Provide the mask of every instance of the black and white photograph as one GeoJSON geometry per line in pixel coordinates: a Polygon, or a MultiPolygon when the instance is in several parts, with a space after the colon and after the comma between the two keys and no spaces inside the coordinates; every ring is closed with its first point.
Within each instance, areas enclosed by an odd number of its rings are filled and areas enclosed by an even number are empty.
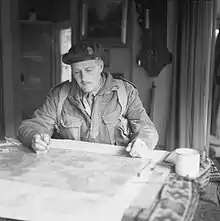
{"type": "Polygon", "coordinates": [[[220,221],[220,0],[21,0],[0,0],[0,221],[220,221]]]}

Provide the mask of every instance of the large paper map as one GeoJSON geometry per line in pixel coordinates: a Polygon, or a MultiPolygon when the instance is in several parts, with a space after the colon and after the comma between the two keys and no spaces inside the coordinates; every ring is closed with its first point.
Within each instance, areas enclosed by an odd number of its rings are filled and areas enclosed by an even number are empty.
{"type": "MultiPolygon", "coordinates": [[[[103,221],[121,220],[123,214],[126,209],[137,196],[145,184],[144,182],[136,182],[138,172],[147,165],[148,167],[153,162],[149,159],[141,159],[122,156],[117,156],[124,148],[97,144],[97,145],[72,141],[56,141],[48,153],[37,155],[23,148],[7,153],[0,153],[0,187],[1,191],[0,204],[0,216],[14,218],[24,220],[48,220],[58,221],[63,220],[90,220],[92,215],[92,220],[103,221]]],[[[160,157],[160,153],[156,153],[157,161],[160,157]]]]}
{"type": "Polygon", "coordinates": [[[146,161],[138,159],[114,156],[110,156],[105,154],[99,154],[80,151],[76,151],[52,149],[50,152],[43,155],[38,156],[34,154],[19,152],[14,152],[2,155],[0,166],[0,179],[4,179],[18,181],[33,184],[39,186],[54,187],[60,189],[91,193],[100,193],[106,195],[113,195],[117,189],[121,187],[133,176],[135,176],[140,168],[146,161]]]}

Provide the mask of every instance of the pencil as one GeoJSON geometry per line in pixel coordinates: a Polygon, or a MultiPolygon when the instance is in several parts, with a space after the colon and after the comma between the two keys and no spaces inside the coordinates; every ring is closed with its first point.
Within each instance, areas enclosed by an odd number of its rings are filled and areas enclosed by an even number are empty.
{"type": "Polygon", "coordinates": [[[20,144],[15,142],[10,139],[12,138],[5,137],[5,140],[11,143],[12,144],[16,145],[17,146],[21,145],[20,144]]]}
{"type": "Polygon", "coordinates": [[[149,170],[154,170],[156,166],[156,162],[152,161],[150,161],[150,162],[145,165],[145,166],[141,168],[137,174],[138,177],[140,177],[143,172],[146,168],[147,167],[149,167],[149,170]]]}

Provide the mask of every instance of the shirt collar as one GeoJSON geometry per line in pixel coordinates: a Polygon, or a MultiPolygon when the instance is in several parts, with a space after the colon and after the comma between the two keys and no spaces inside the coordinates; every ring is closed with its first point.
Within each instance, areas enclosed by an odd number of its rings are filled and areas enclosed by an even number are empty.
{"type": "MultiPolygon", "coordinates": [[[[102,88],[103,87],[105,83],[106,77],[105,75],[102,75],[99,86],[95,91],[91,92],[94,96],[96,96],[102,88]]],[[[83,96],[87,97],[89,93],[86,93],[83,91],[78,87],[77,86],[78,92],[81,98],[85,97],[83,96]]]]}

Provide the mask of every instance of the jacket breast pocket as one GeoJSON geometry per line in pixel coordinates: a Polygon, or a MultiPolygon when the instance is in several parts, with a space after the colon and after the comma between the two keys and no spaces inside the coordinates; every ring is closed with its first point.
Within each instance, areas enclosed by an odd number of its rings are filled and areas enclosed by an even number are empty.
{"type": "Polygon", "coordinates": [[[63,138],[78,140],[80,140],[80,133],[82,122],[82,120],[78,118],[72,116],[66,115],[62,118],[61,119],[60,128],[60,132],[63,138]]]}
{"type": "Polygon", "coordinates": [[[128,145],[130,141],[130,137],[131,133],[130,126],[128,120],[126,118],[122,117],[120,120],[119,124],[117,125],[116,132],[116,144],[122,146],[126,146],[128,145]]]}
{"type": "Polygon", "coordinates": [[[112,145],[116,144],[115,133],[115,128],[119,121],[119,119],[120,113],[118,111],[114,111],[114,112],[106,114],[107,115],[102,116],[102,121],[103,119],[104,124],[107,129],[109,137],[110,140],[112,145]]]}

